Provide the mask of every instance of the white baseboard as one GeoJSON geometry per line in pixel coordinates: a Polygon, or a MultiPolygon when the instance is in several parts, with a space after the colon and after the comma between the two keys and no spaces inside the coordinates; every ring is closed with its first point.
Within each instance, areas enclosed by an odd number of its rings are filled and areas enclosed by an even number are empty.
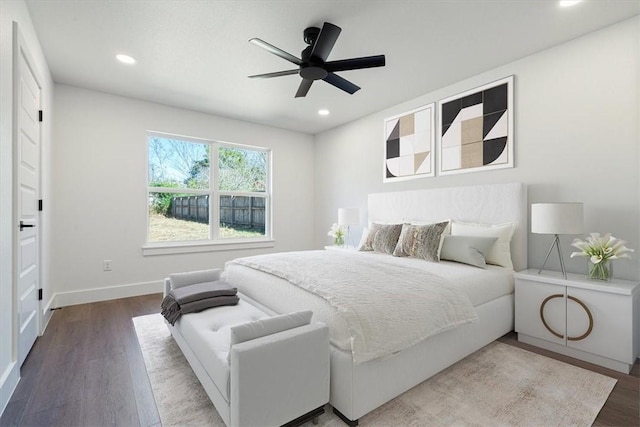
{"type": "Polygon", "coordinates": [[[18,365],[16,361],[14,361],[7,367],[0,378],[0,417],[6,408],[11,397],[16,388],[18,383],[20,379],[20,374],[18,365]]]}
{"type": "Polygon", "coordinates": [[[41,318],[41,324],[40,335],[44,334],[45,330],[48,325],[53,313],[53,306],[55,295],[53,295],[45,306],[42,307],[41,318]]]}
{"type": "Polygon", "coordinates": [[[52,308],[56,308],[80,304],[96,302],[109,300],[163,292],[163,281],[154,281],[115,286],[104,288],[98,288],[56,293],[53,298],[54,303],[52,308]]]}

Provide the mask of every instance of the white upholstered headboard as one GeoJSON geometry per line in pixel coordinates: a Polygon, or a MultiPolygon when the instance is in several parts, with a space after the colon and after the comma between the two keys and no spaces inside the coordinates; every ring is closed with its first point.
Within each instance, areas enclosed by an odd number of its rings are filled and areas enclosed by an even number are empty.
{"type": "Polygon", "coordinates": [[[368,212],[369,222],[377,221],[398,223],[407,219],[434,222],[450,219],[476,223],[497,224],[508,222],[515,222],[516,226],[511,243],[512,260],[516,271],[527,268],[527,219],[528,211],[526,185],[520,183],[499,184],[432,189],[368,194],[368,212]]]}

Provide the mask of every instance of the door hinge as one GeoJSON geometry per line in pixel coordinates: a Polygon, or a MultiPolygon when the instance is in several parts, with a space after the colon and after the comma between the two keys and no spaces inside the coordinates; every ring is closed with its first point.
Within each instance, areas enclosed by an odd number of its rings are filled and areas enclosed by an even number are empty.
{"type": "Polygon", "coordinates": [[[40,289],[38,289],[38,299],[40,302],[43,298],[43,291],[40,287],[40,289]]]}
{"type": "Polygon", "coordinates": [[[40,199],[38,201],[38,211],[43,211],[43,201],[44,200],[40,199]]]}
{"type": "Polygon", "coordinates": [[[39,110],[39,122],[43,122],[43,110],[39,110]]]}

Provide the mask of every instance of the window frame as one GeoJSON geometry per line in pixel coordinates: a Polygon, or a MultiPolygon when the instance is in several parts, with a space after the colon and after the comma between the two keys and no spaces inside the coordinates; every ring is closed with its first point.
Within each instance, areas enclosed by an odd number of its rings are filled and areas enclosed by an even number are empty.
{"type": "Polygon", "coordinates": [[[145,170],[146,192],[145,196],[146,204],[146,219],[145,242],[142,248],[143,256],[232,250],[241,249],[250,249],[274,247],[272,223],[272,150],[268,148],[204,138],[192,137],[153,131],[146,131],[146,166],[145,170]],[[177,140],[192,143],[209,145],[210,160],[209,169],[209,186],[208,190],[200,189],[164,187],[151,187],[149,180],[149,140],[153,137],[177,140]],[[209,238],[205,240],[158,241],[149,241],[150,211],[149,197],[150,193],[166,193],[204,195],[209,195],[209,238]],[[243,149],[262,152],[266,154],[266,180],[264,192],[229,191],[219,189],[219,147],[225,147],[235,149],[243,149]],[[265,227],[264,236],[247,238],[219,238],[220,220],[220,199],[222,195],[257,197],[265,198],[265,227]]]}

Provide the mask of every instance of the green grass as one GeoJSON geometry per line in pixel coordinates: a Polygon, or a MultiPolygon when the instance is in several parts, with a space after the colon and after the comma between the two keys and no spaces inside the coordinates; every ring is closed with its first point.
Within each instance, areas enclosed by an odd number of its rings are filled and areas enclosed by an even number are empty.
{"type": "Polygon", "coordinates": [[[245,238],[264,237],[264,232],[259,230],[243,228],[235,228],[224,226],[220,226],[219,230],[219,234],[221,238],[245,238]]]}
{"type": "MultiPolygon", "coordinates": [[[[151,214],[149,218],[149,241],[182,241],[205,240],[209,239],[209,228],[208,224],[166,217],[162,215],[155,214],[151,214]]],[[[221,226],[219,230],[220,238],[255,238],[264,236],[264,232],[260,230],[241,228],[234,228],[225,226],[221,226]]]]}

